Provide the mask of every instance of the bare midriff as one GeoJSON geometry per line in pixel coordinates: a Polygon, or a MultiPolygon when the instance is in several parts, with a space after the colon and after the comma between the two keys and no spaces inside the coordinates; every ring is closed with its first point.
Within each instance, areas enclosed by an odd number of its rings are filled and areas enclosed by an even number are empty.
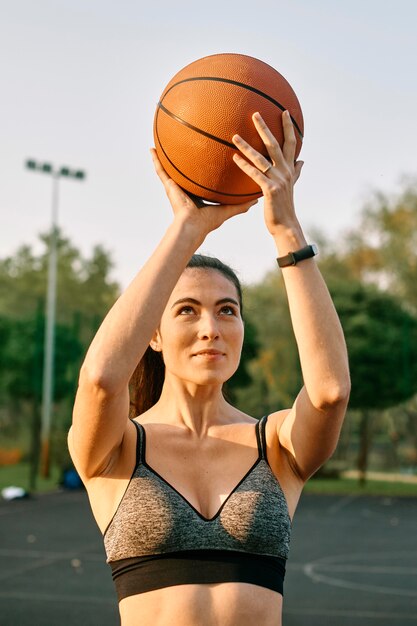
{"type": "Polygon", "coordinates": [[[252,626],[257,623],[266,626],[281,626],[282,597],[279,593],[269,589],[248,583],[229,583],[177,585],[124,598],[119,605],[122,626],[252,626]]]}

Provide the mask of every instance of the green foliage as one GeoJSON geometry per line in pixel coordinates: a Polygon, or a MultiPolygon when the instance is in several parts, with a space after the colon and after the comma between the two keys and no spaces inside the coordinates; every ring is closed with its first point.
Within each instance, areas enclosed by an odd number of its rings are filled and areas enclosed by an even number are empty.
{"type": "MultiPolygon", "coordinates": [[[[50,237],[42,234],[39,238],[45,248],[37,255],[30,246],[21,246],[14,255],[0,260],[0,340],[2,348],[0,352],[0,425],[2,436],[18,437],[27,444],[30,425],[38,421],[42,392],[45,320],[44,316],[47,281],[47,265],[50,237]]],[[[53,426],[55,430],[68,428],[82,358],[103,317],[118,296],[119,286],[108,277],[113,266],[109,254],[100,246],[96,246],[88,259],[66,238],[59,234],[58,241],[57,320],[55,328],[54,393],[54,405],[53,426]]],[[[35,431],[32,438],[37,436],[35,431]]]]}
{"type": "MultiPolygon", "coordinates": [[[[11,485],[20,486],[29,492],[33,491],[29,482],[30,470],[29,464],[25,462],[22,462],[16,465],[0,467],[0,490],[11,485]]],[[[40,477],[38,481],[37,488],[37,493],[44,493],[54,491],[58,488],[59,483],[61,479],[61,469],[58,464],[52,467],[52,472],[50,478],[44,478],[40,477]]]]}
{"type": "Polygon", "coordinates": [[[255,328],[258,346],[256,357],[248,364],[251,380],[246,386],[239,389],[237,393],[237,404],[245,411],[256,416],[290,406],[301,386],[301,375],[297,351],[289,314],[286,295],[281,276],[277,271],[267,275],[263,281],[255,285],[247,286],[244,292],[246,319],[255,328]]]}
{"type": "Polygon", "coordinates": [[[258,333],[256,327],[249,319],[245,319],[244,343],[242,349],[241,359],[237,370],[231,379],[226,383],[227,396],[233,403],[236,399],[236,394],[238,389],[246,388],[251,382],[250,363],[256,356],[259,349],[258,333]]]}
{"type": "Polygon", "coordinates": [[[309,480],[304,489],[304,493],[309,494],[321,495],[356,496],[374,496],[397,497],[417,497],[417,483],[402,481],[400,476],[399,481],[370,480],[364,485],[358,483],[357,479],[340,478],[338,479],[325,479],[309,480]]]}
{"type": "Polygon", "coordinates": [[[25,399],[32,399],[40,400],[41,396],[42,382],[41,374],[42,370],[43,332],[42,317],[38,315],[27,319],[14,319],[3,316],[0,317],[0,325],[3,330],[2,353],[2,360],[0,367],[3,395],[25,399]]]}
{"type": "Polygon", "coordinates": [[[368,409],[380,409],[393,406],[411,397],[417,390],[417,320],[401,304],[396,298],[371,286],[352,281],[346,282],[339,281],[335,282],[329,281],[329,287],[343,327],[348,348],[352,382],[350,404],[351,408],[368,409]]]}
{"type": "Polygon", "coordinates": [[[417,179],[406,180],[400,192],[391,196],[376,192],[363,211],[360,225],[348,236],[344,262],[359,280],[383,286],[391,293],[399,296],[405,304],[417,313],[417,291],[416,287],[417,265],[417,179]]]}
{"type": "MultiPolygon", "coordinates": [[[[108,253],[99,244],[93,249],[91,258],[84,258],[81,253],[69,240],[58,233],[57,300],[57,320],[68,325],[74,324],[74,313],[89,320],[97,325],[111,306],[119,293],[119,287],[109,276],[113,264],[108,253]]],[[[47,270],[50,236],[45,234],[40,236],[40,240],[43,245],[43,251],[38,255],[27,245],[21,246],[13,256],[0,260],[0,314],[27,319],[35,314],[40,301],[45,302],[47,279],[47,270]]]]}
{"type": "Polygon", "coordinates": [[[364,478],[371,449],[371,440],[380,433],[385,433],[387,427],[381,410],[388,406],[393,417],[390,423],[392,456],[399,467],[399,415],[406,415],[407,432],[402,443],[402,450],[409,448],[409,452],[402,456],[402,463],[409,467],[417,457],[417,432],[415,428],[415,411],[412,405],[416,390],[416,347],[415,316],[417,312],[417,291],[415,287],[417,271],[417,178],[404,181],[400,193],[388,195],[376,192],[364,208],[358,226],[348,234],[344,240],[337,239],[337,246],[327,243],[325,258],[321,258],[321,266],[326,278],[334,284],[352,282],[351,290],[357,291],[354,309],[349,312],[342,302],[337,306],[343,321],[350,354],[351,375],[353,380],[351,406],[361,407],[357,429],[359,433],[358,465],[364,478]],[[372,296],[370,291],[366,297],[360,297],[360,292],[365,293],[371,284],[378,288],[372,296]],[[394,412],[393,407],[405,400],[403,408],[394,412]]]}

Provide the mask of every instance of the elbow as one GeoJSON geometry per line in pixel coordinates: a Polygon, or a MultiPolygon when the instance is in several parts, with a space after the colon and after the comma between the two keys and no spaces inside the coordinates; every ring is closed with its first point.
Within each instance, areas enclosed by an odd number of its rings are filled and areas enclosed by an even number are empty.
{"type": "Polygon", "coordinates": [[[103,394],[111,396],[112,395],[116,395],[127,385],[121,386],[113,375],[109,372],[90,364],[84,363],[81,368],[79,378],[79,386],[85,386],[95,390],[103,394]]]}
{"type": "Polygon", "coordinates": [[[351,390],[351,383],[348,375],[345,380],[332,384],[326,385],[317,396],[316,401],[312,403],[321,411],[326,411],[333,408],[346,408],[348,404],[351,390]]]}
{"type": "Polygon", "coordinates": [[[351,385],[349,376],[343,383],[336,386],[332,389],[332,393],[330,397],[331,401],[331,404],[336,405],[347,405],[350,397],[351,385]]]}

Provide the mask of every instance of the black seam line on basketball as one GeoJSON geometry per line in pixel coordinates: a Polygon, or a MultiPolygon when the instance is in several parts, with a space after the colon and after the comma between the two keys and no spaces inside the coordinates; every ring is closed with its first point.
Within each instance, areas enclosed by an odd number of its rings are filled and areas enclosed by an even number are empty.
{"type": "Polygon", "coordinates": [[[187,122],[167,109],[160,101],[157,106],[164,111],[167,115],[184,126],[204,136],[236,150],[236,146],[232,143],[222,139],[203,130],[198,128],[187,122]]]}
{"type": "MultiPolygon", "coordinates": [[[[179,85],[183,83],[195,81],[202,81],[206,80],[211,81],[223,82],[235,85],[244,88],[257,94],[261,96],[269,101],[275,105],[282,111],[286,110],[284,106],[279,102],[267,94],[256,88],[244,83],[230,79],[217,77],[207,76],[209,77],[193,77],[189,78],[179,81],[170,87],[170,89],[163,95],[164,99],[168,93],[174,88],[179,85]]],[[[300,129],[295,119],[291,115],[291,119],[301,139],[303,139],[303,134],[300,129]]],[[[161,105],[160,101],[157,105],[161,105]]]]}
{"type": "Polygon", "coordinates": [[[253,196],[255,197],[259,197],[260,192],[247,193],[241,194],[237,194],[229,193],[206,187],[198,183],[184,174],[171,160],[165,151],[160,140],[156,123],[156,134],[158,141],[160,147],[164,155],[174,169],[183,177],[198,187],[207,191],[220,194],[225,196],[236,197],[249,197],[253,196]]]}

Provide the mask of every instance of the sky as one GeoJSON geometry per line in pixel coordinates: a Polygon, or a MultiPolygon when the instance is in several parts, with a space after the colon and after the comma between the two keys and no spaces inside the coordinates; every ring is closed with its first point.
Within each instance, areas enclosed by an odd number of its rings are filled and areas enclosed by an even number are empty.
{"type": "MultiPolygon", "coordinates": [[[[320,231],[335,241],[358,223],[361,209],[376,190],[390,194],[398,190],[405,176],[416,176],[417,102],[417,3],[413,0],[263,0],[259,2],[240,0],[183,1],[105,0],[0,0],[0,259],[13,254],[22,243],[40,251],[39,234],[49,230],[51,222],[52,177],[25,169],[27,158],[85,170],[85,181],[60,179],[58,225],[86,257],[98,243],[108,250],[114,262],[112,277],[125,288],[155,248],[172,219],[172,212],[150,160],[153,119],[159,96],[173,75],[190,62],[213,53],[234,52],[254,56],[272,65],[290,82],[302,106],[306,134],[300,157],[305,163],[295,194],[298,217],[307,235],[320,231]]],[[[199,251],[215,255],[232,265],[246,284],[256,282],[276,266],[274,244],[264,225],[261,202],[247,214],[233,219],[208,236],[199,251]]]]}

